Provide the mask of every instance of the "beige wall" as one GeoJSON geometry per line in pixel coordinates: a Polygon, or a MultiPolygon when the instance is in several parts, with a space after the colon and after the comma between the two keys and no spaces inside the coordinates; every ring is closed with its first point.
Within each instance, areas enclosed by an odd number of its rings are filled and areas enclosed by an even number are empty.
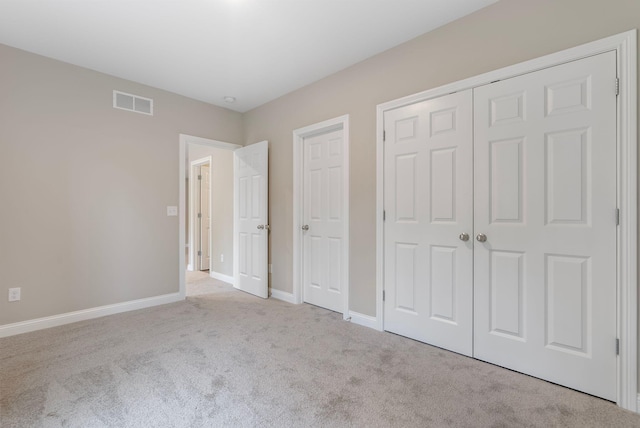
{"type": "Polygon", "coordinates": [[[180,96],[0,45],[0,289],[0,325],[178,291],[178,217],[166,217],[166,205],[178,205],[178,142],[180,132],[235,143],[242,143],[242,118],[240,114],[180,96]],[[155,99],[155,116],[149,116],[111,108],[113,88],[155,99]],[[8,287],[22,287],[22,301],[7,303],[8,287]]]}
{"type": "Polygon", "coordinates": [[[292,292],[292,130],[344,114],[350,114],[351,161],[350,218],[351,237],[350,294],[351,310],[369,315],[376,315],[375,298],[376,191],[375,187],[376,167],[376,105],[401,97],[632,29],[640,27],[640,0],[502,0],[494,5],[406,43],[246,113],[244,119],[245,144],[266,139],[270,141],[270,183],[271,261],[273,265],[272,288],[292,292]]]}
{"type": "Polygon", "coordinates": [[[212,207],[211,217],[212,225],[211,233],[212,239],[211,270],[229,276],[233,276],[233,159],[233,151],[192,144],[188,144],[188,163],[208,156],[212,156],[211,175],[212,207]],[[224,262],[220,261],[220,254],[224,254],[224,262]]]}

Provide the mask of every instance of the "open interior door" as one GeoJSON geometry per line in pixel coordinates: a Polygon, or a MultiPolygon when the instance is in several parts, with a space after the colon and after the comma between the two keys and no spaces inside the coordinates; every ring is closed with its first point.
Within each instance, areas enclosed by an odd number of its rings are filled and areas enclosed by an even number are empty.
{"type": "Polygon", "coordinates": [[[268,142],[264,141],[234,150],[234,275],[236,288],[263,298],[268,298],[268,235],[269,231],[268,218],[268,142]]]}

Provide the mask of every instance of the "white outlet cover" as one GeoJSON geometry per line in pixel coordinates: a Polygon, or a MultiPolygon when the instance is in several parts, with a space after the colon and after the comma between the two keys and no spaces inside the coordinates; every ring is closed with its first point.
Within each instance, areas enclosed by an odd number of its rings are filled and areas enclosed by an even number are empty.
{"type": "Polygon", "coordinates": [[[176,206],[167,206],[167,216],[177,216],[178,214],[178,207],[176,206]]]}

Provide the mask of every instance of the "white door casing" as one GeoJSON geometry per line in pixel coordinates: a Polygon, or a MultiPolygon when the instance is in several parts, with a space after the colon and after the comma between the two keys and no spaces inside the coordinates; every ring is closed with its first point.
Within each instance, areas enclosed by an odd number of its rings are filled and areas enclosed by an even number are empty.
{"type": "Polygon", "coordinates": [[[347,219],[343,218],[343,194],[344,190],[343,179],[344,174],[343,155],[344,146],[343,129],[338,129],[304,138],[303,145],[304,161],[303,170],[304,191],[303,202],[303,301],[341,313],[345,311],[343,307],[345,288],[343,270],[343,254],[345,250],[344,223],[347,219]]]}
{"type": "Polygon", "coordinates": [[[211,235],[210,237],[211,228],[210,205],[211,201],[210,164],[200,165],[200,174],[199,178],[200,192],[200,214],[199,218],[200,222],[200,259],[199,270],[210,270],[210,249],[211,235]]]}
{"type": "Polygon", "coordinates": [[[268,220],[268,141],[257,143],[234,150],[234,267],[235,287],[241,290],[263,298],[268,298],[268,235],[269,231],[268,220]]]}
{"type": "Polygon", "coordinates": [[[611,400],[616,399],[616,125],[616,52],[603,54],[480,87],[474,90],[475,138],[475,233],[486,235],[486,242],[475,241],[475,305],[474,356],[481,359],[611,400]]]}
{"type": "Polygon", "coordinates": [[[386,136],[384,157],[385,167],[385,274],[384,329],[389,331],[468,355],[472,354],[472,318],[473,298],[472,281],[473,241],[468,239],[472,233],[472,199],[471,195],[473,170],[472,125],[472,91],[466,90],[461,92],[425,101],[385,112],[384,119],[386,136]]]}

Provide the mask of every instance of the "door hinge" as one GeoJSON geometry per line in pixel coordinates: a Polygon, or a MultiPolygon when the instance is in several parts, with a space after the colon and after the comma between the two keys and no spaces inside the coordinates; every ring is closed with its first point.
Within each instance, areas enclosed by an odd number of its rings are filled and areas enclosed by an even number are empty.
{"type": "Polygon", "coordinates": [[[616,78],[615,83],[615,92],[616,96],[618,96],[620,91],[620,79],[618,78],[616,78]]]}
{"type": "Polygon", "coordinates": [[[386,210],[383,210],[383,221],[386,221],[386,210]]]}
{"type": "Polygon", "coordinates": [[[620,351],[620,339],[618,338],[616,338],[616,343],[615,347],[616,355],[619,355],[620,351]]]}
{"type": "Polygon", "coordinates": [[[202,219],[202,213],[198,213],[197,217],[200,219],[201,217],[202,219]]]}
{"type": "Polygon", "coordinates": [[[382,295],[383,299],[381,300],[385,301],[386,298],[386,294],[384,289],[382,294],[384,295],[382,295]]]}
{"type": "Polygon", "coordinates": [[[198,175],[197,178],[199,180],[203,179],[202,178],[202,175],[198,175]]]}
{"type": "Polygon", "coordinates": [[[202,251],[199,250],[197,254],[198,256],[202,256],[202,251]]]}
{"type": "Polygon", "coordinates": [[[383,142],[387,141],[386,140],[386,130],[383,130],[383,142]]]}
{"type": "Polygon", "coordinates": [[[616,225],[619,226],[620,224],[620,210],[618,207],[616,210],[616,225]]]}

